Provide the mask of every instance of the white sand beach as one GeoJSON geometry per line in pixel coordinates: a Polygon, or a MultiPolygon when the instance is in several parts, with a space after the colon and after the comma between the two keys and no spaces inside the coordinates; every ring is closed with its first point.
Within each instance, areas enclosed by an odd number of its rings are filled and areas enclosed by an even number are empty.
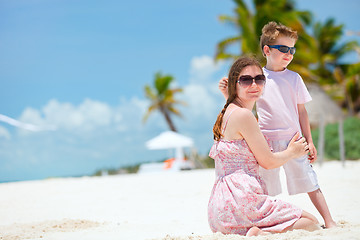
{"type": "MultiPolygon", "coordinates": [[[[207,206],[208,200],[214,180],[214,170],[210,169],[175,172],[119,175],[115,176],[49,179],[37,181],[6,183],[0,184],[0,240],[36,239],[55,240],[65,239],[69,240],[118,239],[134,240],[155,239],[179,240],[252,239],[348,239],[360,239],[360,192],[359,188],[360,176],[360,161],[347,161],[344,169],[340,162],[325,162],[322,166],[318,164],[314,165],[322,189],[334,218],[339,224],[338,228],[321,230],[315,232],[297,231],[267,236],[246,238],[242,236],[215,234],[211,232],[207,220],[207,206]]],[[[283,194],[277,197],[287,200],[312,213],[323,223],[321,218],[306,194],[291,196],[283,194]]]]}

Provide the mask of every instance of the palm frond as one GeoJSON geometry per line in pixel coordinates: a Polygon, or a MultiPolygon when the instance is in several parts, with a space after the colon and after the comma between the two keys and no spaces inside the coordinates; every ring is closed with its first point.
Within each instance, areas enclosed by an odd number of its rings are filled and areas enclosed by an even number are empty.
{"type": "Polygon", "coordinates": [[[174,106],[183,102],[175,100],[175,94],[183,91],[183,89],[179,87],[177,88],[171,88],[170,86],[174,79],[174,77],[170,75],[163,74],[160,72],[155,72],[153,86],[145,85],[144,89],[145,91],[145,95],[150,101],[150,105],[147,110],[143,117],[143,123],[145,123],[150,115],[155,111],[159,111],[164,117],[171,130],[176,131],[176,129],[172,121],[169,113],[179,116],[181,116],[180,112],[174,106]]]}
{"type": "Polygon", "coordinates": [[[222,23],[227,24],[233,27],[237,26],[236,25],[236,18],[233,17],[228,15],[220,15],[219,17],[218,15],[218,20],[222,23]]]}
{"type": "Polygon", "coordinates": [[[149,85],[145,85],[144,89],[145,93],[145,97],[151,100],[152,100],[156,99],[156,95],[153,90],[149,85]]]}
{"type": "MultiPolygon", "coordinates": [[[[226,52],[229,47],[234,44],[235,44],[241,40],[241,36],[236,36],[234,37],[230,37],[221,41],[217,44],[215,56],[215,60],[217,60],[229,58],[228,56],[232,56],[234,55],[226,52]]],[[[237,56],[239,56],[238,54],[237,56]]]]}
{"type": "Polygon", "coordinates": [[[156,105],[151,105],[148,109],[144,116],[143,117],[142,122],[145,123],[150,115],[152,115],[150,114],[158,108],[158,106],[156,105]]]}

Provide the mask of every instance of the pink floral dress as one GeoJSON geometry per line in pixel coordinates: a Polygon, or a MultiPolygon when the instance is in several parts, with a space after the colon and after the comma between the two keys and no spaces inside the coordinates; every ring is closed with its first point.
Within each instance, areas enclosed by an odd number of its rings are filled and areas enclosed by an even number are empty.
{"type": "Polygon", "coordinates": [[[300,218],[303,210],[293,205],[280,200],[276,200],[268,196],[265,184],[259,174],[259,166],[254,156],[245,140],[235,140],[229,141],[225,140],[215,141],[210,151],[209,156],[215,160],[216,181],[213,187],[208,206],[208,221],[213,232],[220,232],[224,234],[236,234],[245,235],[251,227],[256,226],[263,230],[267,231],[280,232],[291,225],[300,218]]]}

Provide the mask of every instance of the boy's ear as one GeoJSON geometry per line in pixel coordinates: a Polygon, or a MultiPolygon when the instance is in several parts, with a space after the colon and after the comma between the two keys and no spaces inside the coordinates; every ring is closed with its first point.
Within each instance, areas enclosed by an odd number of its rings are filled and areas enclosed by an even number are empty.
{"type": "Polygon", "coordinates": [[[269,55],[270,53],[270,49],[266,44],[263,48],[264,55],[269,55]]]}

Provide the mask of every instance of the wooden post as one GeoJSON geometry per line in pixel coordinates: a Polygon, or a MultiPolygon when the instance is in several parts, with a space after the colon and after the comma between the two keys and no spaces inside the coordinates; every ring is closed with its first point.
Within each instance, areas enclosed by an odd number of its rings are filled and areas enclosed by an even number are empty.
{"type": "Polygon", "coordinates": [[[319,131],[318,148],[318,159],[320,166],[322,165],[324,157],[324,153],[325,137],[325,123],[323,113],[321,113],[319,119],[319,131]]]}
{"type": "Polygon", "coordinates": [[[343,123],[343,119],[341,118],[339,122],[338,130],[339,136],[339,147],[340,159],[342,163],[342,166],[345,167],[345,149],[344,138],[343,123]]]}

